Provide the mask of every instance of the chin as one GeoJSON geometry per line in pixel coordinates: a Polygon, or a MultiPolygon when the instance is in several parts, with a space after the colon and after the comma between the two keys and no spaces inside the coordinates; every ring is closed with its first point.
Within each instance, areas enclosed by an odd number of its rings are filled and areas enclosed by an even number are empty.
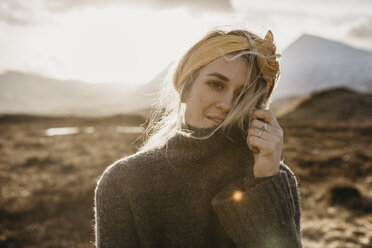
{"type": "Polygon", "coordinates": [[[207,118],[204,119],[206,120],[202,120],[198,123],[186,123],[189,125],[196,128],[215,128],[221,125],[222,121],[221,123],[211,119],[207,118]]]}

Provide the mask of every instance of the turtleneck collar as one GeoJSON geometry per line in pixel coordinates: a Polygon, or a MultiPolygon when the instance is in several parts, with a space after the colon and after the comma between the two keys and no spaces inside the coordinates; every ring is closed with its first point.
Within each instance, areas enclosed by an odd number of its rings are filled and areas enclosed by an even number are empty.
{"type": "Polygon", "coordinates": [[[243,138],[243,134],[242,132],[237,125],[232,126],[229,130],[225,131],[222,130],[222,128],[215,127],[205,128],[199,128],[185,123],[181,123],[181,130],[187,131],[184,134],[188,133],[192,135],[192,137],[196,137],[205,138],[209,136],[207,135],[211,135],[210,138],[221,137],[222,139],[222,137],[234,140],[237,142],[242,140],[243,138]]]}
{"type": "Polygon", "coordinates": [[[229,149],[242,149],[248,148],[244,137],[240,129],[236,126],[232,127],[229,132],[225,132],[221,129],[215,130],[215,128],[197,128],[183,123],[180,128],[187,131],[185,132],[178,132],[172,137],[168,141],[165,148],[168,161],[173,165],[185,165],[187,169],[197,168],[201,166],[201,164],[214,156],[217,156],[229,149]],[[192,135],[188,135],[189,132],[192,135]]]}

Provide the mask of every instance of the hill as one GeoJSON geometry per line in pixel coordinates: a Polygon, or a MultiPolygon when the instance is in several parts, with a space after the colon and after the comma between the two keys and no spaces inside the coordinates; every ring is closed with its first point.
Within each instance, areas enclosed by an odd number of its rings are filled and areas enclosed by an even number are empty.
{"type": "Polygon", "coordinates": [[[81,81],[67,80],[59,80],[38,75],[12,71],[8,71],[0,76],[0,114],[25,114],[48,115],[65,115],[88,116],[104,116],[122,113],[127,113],[131,111],[131,105],[124,100],[132,93],[133,89],[125,88],[119,83],[89,84],[81,81]]]}
{"type": "Polygon", "coordinates": [[[359,92],[346,88],[335,88],[322,91],[316,92],[301,101],[294,110],[282,116],[281,119],[288,120],[325,120],[334,121],[351,120],[355,121],[364,120],[372,120],[372,94],[359,92]]]}

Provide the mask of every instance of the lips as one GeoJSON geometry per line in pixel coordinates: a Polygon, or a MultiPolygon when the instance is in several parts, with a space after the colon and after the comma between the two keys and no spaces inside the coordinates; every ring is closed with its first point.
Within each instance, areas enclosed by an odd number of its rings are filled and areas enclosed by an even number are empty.
{"type": "Polygon", "coordinates": [[[209,119],[214,121],[220,124],[224,121],[225,118],[219,115],[207,115],[206,117],[209,119]]]}

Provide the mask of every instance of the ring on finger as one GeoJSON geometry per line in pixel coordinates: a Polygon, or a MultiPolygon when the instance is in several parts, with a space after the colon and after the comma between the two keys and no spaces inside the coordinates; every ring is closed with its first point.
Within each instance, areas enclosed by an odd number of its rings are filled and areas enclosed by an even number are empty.
{"type": "Polygon", "coordinates": [[[258,137],[262,137],[261,136],[264,131],[261,129],[258,135],[258,137]]]}
{"type": "Polygon", "coordinates": [[[265,122],[261,127],[260,129],[263,131],[266,131],[268,128],[268,123],[265,122]]]}

